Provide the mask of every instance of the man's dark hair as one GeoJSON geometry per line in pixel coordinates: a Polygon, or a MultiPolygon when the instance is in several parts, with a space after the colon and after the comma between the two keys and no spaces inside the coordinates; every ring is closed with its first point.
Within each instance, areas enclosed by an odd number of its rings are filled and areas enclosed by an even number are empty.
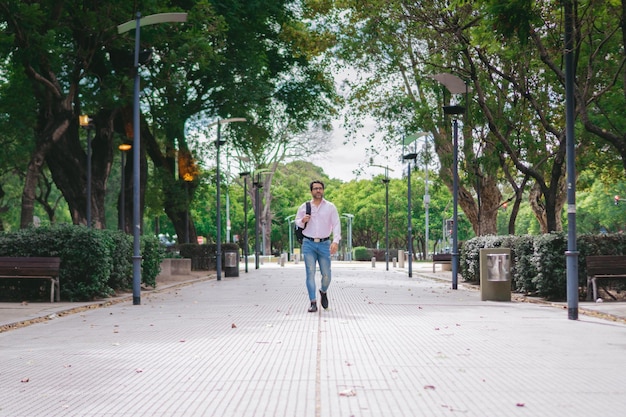
{"type": "Polygon", "coordinates": [[[325,187],[323,182],[318,180],[315,180],[310,183],[310,191],[314,190],[313,189],[314,184],[320,184],[324,190],[325,187]]]}

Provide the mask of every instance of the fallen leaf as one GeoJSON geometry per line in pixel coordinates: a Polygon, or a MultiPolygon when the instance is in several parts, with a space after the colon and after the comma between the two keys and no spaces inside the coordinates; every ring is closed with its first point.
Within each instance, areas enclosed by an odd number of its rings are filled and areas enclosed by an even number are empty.
{"type": "Polygon", "coordinates": [[[523,407],[526,405],[523,403],[517,403],[516,406],[519,407],[523,407]]]}
{"type": "Polygon", "coordinates": [[[426,390],[435,390],[435,386],[431,385],[425,385],[424,388],[426,390]]]}
{"type": "Polygon", "coordinates": [[[231,328],[237,328],[236,324],[234,323],[232,323],[231,328]]]}
{"type": "Polygon", "coordinates": [[[24,378],[19,382],[25,383],[29,382],[29,378],[24,378]]]}
{"type": "Polygon", "coordinates": [[[339,392],[340,397],[341,396],[345,396],[347,397],[352,396],[356,396],[356,392],[352,389],[349,389],[339,392]]]}

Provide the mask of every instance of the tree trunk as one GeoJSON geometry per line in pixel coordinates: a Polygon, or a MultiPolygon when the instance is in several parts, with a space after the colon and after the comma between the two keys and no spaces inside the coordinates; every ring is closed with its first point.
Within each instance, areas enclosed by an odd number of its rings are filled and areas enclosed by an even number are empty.
{"type": "Polygon", "coordinates": [[[20,228],[26,228],[33,224],[34,208],[34,203],[36,199],[36,190],[42,168],[46,160],[46,157],[52,146],[64,136],[70,123],[67,119],[57,121],[51,126],[49,135],[44,132],[42,134],[43,140],[39,141],[29,163],[23,188],[21,210],[20,228]]]}
{"type": "Polygon", "coordinates": [[[87,183],[90,173],[91,177],[91,226],[97,229],[102,229],[106,228],[105,213],[105,198],[107,182],[112,166],[113,156],[113,133],[109,111],[101,111],[99,114],[92,116],[92,126],[89,130],[79,128],[77,120],[69,125],[72,126],[52,148],[47,157],[48,164],[56,185],[62,192],[69,207],[73,224],[87,224],[87,183]],[[91,174],[87,169],[87,138],[91,138],[91,174]],[[85,143],[81,142],[81,137],[85,137],[85,143]]]}

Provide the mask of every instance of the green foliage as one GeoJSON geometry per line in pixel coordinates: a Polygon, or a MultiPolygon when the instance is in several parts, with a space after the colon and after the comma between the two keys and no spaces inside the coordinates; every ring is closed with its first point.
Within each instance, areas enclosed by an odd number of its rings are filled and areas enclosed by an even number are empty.
{"type": "MultiPolygon", "coordinates": [[[[88,229],[82,226],[62,225],[56,226],[24,229],[14,232],[0,234],[0,256],[57,256],[61,258],[60,280],[61,284],[61,299],[71,301],[85,301],[112,295],[114,291],[127,289],[131,286],[132,270],[132,247],[130,237],[118,231],[88,229]]],[[[155,286],[155,279],[158,274],[163,251],[156,238],[146,237],[142,239],[143,251],[143,261],[142,282],[147,285],[155,286]]]]}
{"type": "Polygon", "coordinates": [[[164,258],[165,252],[164,248],[160,243],[157,237],[151,236],[141,236],[141,248],[142,260],[141,265],[142,269],[141,278],[142,282],[147,285],[152,287],[156,287],[156,278],[160,271],[160,266],[161,262],[164,258]]]}
{"type": "MultiPolygon", "coordinates": [[[[465,281],[479,282],[480,275],[479,254],[481,248],[500,247],[506,247],[511,248],[512,260],[512,280],[515,291],[536,295],[553,300],[563,300],[566,296],[567,277],[565,252],[567,248],[567,240],[565,234],[555,233],[534,236],[530,235],[518,236],[487,236],[477,237],[466,242],[461,249],[460,260],[460,271],[465,281]]],[[[585,257],[593,255],[626,255],[626,234],[596,234],[594,235],[582,235],[577,239],[578,257],[578,284],[581,296],[585,295],[587,280],[585,257]]]]}
{"type": "Polygon", "coordinates": [[[364,247],[356,247],[353,249],[354,253],[354,260],[359,261],[370,261],[372,257],[372,251],[364,247]]]}
{"type": "Polygon", "coordinates": [[[112,294],[112,290],[107,284],[112,267],[109,246],[104,241],[101,234],[94,230],[82,227],[68,226],[54,226],[19,230],[18,232],[3,234],[0,243],[0,253],[6,256],[57,256],[61,258],[60,280],[61,284],[61,297],[70,301],[87,300],[112,294]]]}
{"type": "Polygon", "coordinates": [[[561,233],[550,233],[541,235],[536,237],[534,245],[533,260],[537,273],[534,279],[538,293],[545,298],[562,300],[566,298],[566,269],[565,252],[567,248],[567,240],[565,235],[561,233]]]}
{"type": "MultiPolygon", "coordinates": [[[[132,241],[132,237],[118,230],[102,230],[95,233],[100,234],[102,243],[106,245],[112,261],[109,279],[107,283],[108,287],[117,290],[128,289],[132,287],[132,259],[128,255],[133,251],[132,241]]],[[[144,252],[144,259],[146,255],[144,252]]]]}

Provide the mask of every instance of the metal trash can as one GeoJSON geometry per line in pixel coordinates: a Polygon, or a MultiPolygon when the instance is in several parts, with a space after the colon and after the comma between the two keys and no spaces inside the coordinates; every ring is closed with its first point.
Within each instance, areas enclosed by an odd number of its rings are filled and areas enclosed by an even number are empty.
{"type": "Polygon", "coordinates": [[[510,248],[487,248],[480,250],[480,289],[482,301],[511,301],[511,252],[510,248]]]}
{"type": "Polygon", "coordinates": [[[225,277],[239,277],[239,252],[236,250],[224,250],[224,273],[225,277]]]}

